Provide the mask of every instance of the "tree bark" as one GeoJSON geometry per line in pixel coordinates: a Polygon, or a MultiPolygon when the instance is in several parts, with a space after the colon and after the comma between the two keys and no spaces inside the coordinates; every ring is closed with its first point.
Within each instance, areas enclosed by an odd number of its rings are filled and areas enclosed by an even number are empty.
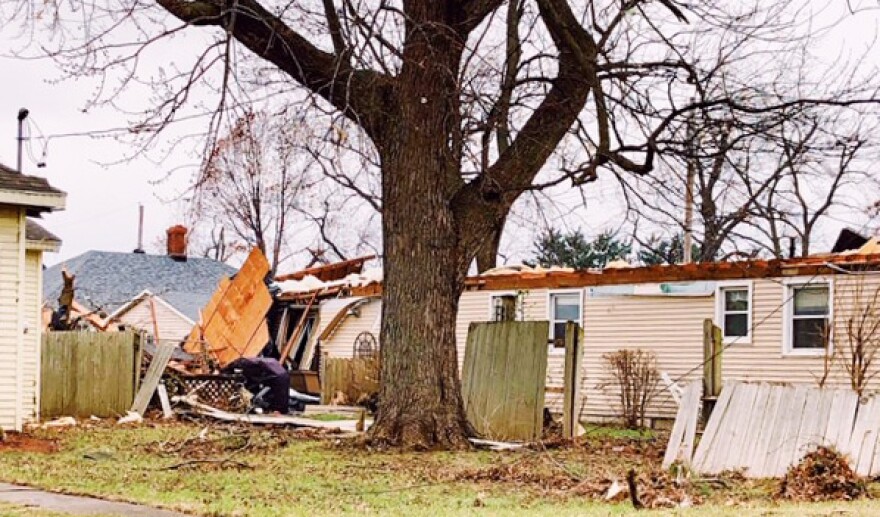
{"type": "Polygon", "coordinates": [[[443,20],[442,3],[425,3],[413,11],[407,26],[408,41],[396,93],[396,102],[389,115],[394,122],[386,127],[378,146],[383,168],[383,241],[384,269],[381,341],[381,387],[378,413],[369,438],[376,445],[402,446],[415,449],[468,447],[469,429],[461,397],[455,331],[459,300],[472,253],[461,248],[461,232],[450,200],[461,187],[460,159],[449,137],[457,133],[460,120],[456,76],[464,41],[432,21],[443,20]]]}

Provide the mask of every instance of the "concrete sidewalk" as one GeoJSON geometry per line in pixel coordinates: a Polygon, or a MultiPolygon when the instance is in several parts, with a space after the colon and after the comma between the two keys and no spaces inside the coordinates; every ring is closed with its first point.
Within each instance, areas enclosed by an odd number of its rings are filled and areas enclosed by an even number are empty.
{"type": "Polygon", "coordinates": [[[184,517],[185,514],[134,504],[107,501],[95,498],[58,494],[44,491],[25,486],[4,483],[0,483],[0,501],[64,513],[76,515],[118,515],[140,517],[184,517]]]}

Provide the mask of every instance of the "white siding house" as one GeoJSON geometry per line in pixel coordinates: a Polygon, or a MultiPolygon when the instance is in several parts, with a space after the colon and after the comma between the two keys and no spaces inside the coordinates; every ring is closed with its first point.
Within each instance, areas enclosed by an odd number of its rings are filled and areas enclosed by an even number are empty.
{"type": "Polygon", "coordinates": [[[44,251],[56,251],[60,243],[58,239],[28,218],[50,210],[64,209],[65,194],[49,186],[45,179],[24,175],[0,165],[0,427],[6,430],[21,430],[23,424],[36,419],[39,414],[39,379],[41,334],[41,305],[40,301],[42,256],[44,251]]]}

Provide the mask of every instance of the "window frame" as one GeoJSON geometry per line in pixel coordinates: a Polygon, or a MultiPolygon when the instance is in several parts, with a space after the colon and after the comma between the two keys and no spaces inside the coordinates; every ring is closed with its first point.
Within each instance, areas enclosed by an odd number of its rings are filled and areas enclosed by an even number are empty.
{"type": "Polygon", "coordinates": [[[490,291],[488,298],[488,308],[487,312],[488,316],[487,321],[491,322],[495,322],[494,315],[495,317],[494,299],[506,296],[514,296],[516,300],[515,313],[514,321],[525,321],[524,302],[524,291],[506,290],[504,291],[490,291]]]}
{"type": "Polygon", "coordinates": [[[585,289],[581,288],[575,289],[553,289],[547,291],[546,304],[546,315],[549,322],[548,345],[550,354],[564,355],[565,351],[565,347],[555,347],[552,342],[554,334],[554,325],[557,320],[553,319],[554,303],[554,297],[557,295],[569,295],[574,294],[578,295],[579,320],[577,322],[579,325],[584,326],[584,295],[585,289]]]}
{"type": "MultiPolygon", "coordinates": [[[[721,281],[716,283],[715,290],[715,319],[716,325],[722,329],[722,338],[723,344],[750,345],[753,338],[752,334],[754,317],[753,290],[753,281],[749,280],[739,280],[735,281],[721,281]],[[724,317],[727,313],[725,306],[724,292],[727,290],[741,290],[743,289],[747,290],[748,308],[746,312],[747,318],[747,334],[741,337],[735,336],[726,336],[725,321],[724,317]]],[[[735,314],[740,314],[743,312],[732,312],[735,314]]]]}
{"type": "Polygon", "coordinates": [[[831,277],[799,277],[784,279],[783,284],[783,356],[822,357],[826,355],[832,355],[834,350],[834,283],[831,277]],[[828,346],[824,348],[810,349],[797,349],[793,347],[794,296],[794,289],[810,286],[828,286],[828,311],[827,316],[829,333],[828,346]]]}

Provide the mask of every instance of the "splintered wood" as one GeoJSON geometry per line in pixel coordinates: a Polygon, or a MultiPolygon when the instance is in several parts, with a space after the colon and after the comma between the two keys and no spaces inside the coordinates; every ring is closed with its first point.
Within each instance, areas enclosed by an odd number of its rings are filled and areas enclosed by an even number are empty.
{"type": "Polygon", "coordinates": [[[698,380],[690,383],[685,389],[682,394],[675,422],[672,430],[662,466],[666,469],[675,462],[679,461],[689,464],[693,452],[701,400],[703,381],[698,380]]]}
{"type": "Polygon", "coordinates": [[[747,477],[779,477],[808,453],[820,446],[832,447],[846,456],[853,470],[864,476],[880,475],[880,444],[877,439],[880,428],[880,396],[860,399],[854,391],[842,389],[821,389],[804,386],[786,386],[746,383],[727,383],[710,418],[693,460],[693,469],[704,474],[715,474],[727,470],[742,470],[747,477]]]}
{"type": "Polygon", "coordinates": [[[550,324],[546,321],[512,322],[471,323],[468,333],[462,378],[462,394],[468,418],[481,437],[494,440],[517,440],[532,441],[541,438],[545,387],[548,355],[547,340],[550,324]]]}
{"type": "Polygon", "coordinates": [[[191,354],[197,355],[206,352],[223,367],[240,357],[255,357],[269,341],[269,332],[265,316],[272,304],[272,299],[264,280],[270,269],[268,262],[262,253],[255,247],[233,279],[223,279],[211,299],[201,313],[201,320],[194,328],[184,345],[184,350],[191,354]]]}

